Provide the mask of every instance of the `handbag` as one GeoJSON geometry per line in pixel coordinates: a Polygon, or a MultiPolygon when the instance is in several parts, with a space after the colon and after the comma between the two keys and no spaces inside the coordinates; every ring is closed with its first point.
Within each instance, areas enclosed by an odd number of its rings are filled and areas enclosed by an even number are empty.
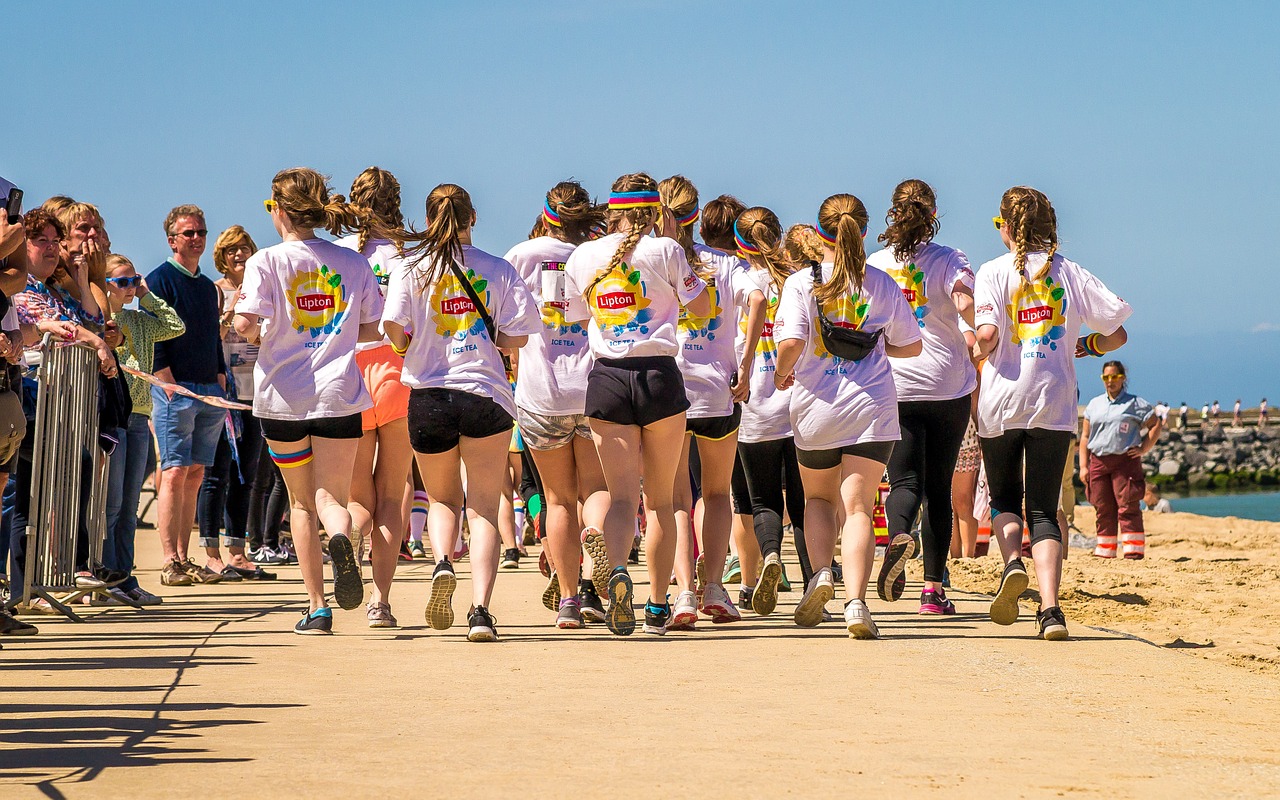
{"type": "Polygon", "coordinates": [[[481,318],[484,324],[490,340],[496,346],[496,336],[497,330],[495,322],[464,272],[459,267],[456,261],[450,261],[450,269],[461,284],[472,303],[477,313],[481,318]]]}
{"type": "MultiPolygon", "coordinates": [[[[818,317],[823,344],[827,351],[839,358],[859,362],[872,352],[883,333],[883,329],[870,333],[837,325],[827,318],[818,303],[818,317]]],[[[821,266],[818,262],[811,262],[812,277],[815,288],[822,285],[821,266]]]]}

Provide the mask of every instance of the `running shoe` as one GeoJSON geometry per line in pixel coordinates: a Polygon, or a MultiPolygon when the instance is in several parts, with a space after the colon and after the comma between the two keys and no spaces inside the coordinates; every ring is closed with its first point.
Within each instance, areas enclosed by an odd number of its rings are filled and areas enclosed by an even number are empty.
{"type": "Polygon", "coordinates": [[[426,619],[432,629],[447,630],[454,622],[454,612],[450,601],[457,585],[456,575],[449,561],[443,560],[436,565],[432,578],[431,591],[425,613],[426,619]]]}
{"type": "Polygon", "coordinates": [[[366,604],[367,613],[368,627],[373,628],[399,628],[396,618],[392,615],[390,605],[386,603],[375,603],[371,602],[366,604]]]}
{"type": "Polygon", "coordinates": [[[759,581],[756,586],[752,597],[750,606],[756,615],[765,616],[770,614],[775,610],[778,599],[778,588],[783,570],[778,553],[769,553],[764,560],[759,581]]]}
{"type": "Polygon", "coordinates": [[[500,568],[508,570],[516,569],[519,567],[520,553],[518,549],[514,548],[510,548],[505,550],[500,564],[500,568]]]}
{"type": "Polygon", "coordinates": [[[267,565],[285,564],[288,560],[288,556],[284,554],[279,554],[274,550],[265,546],[259,547],[248,546],[246,549],[246,557],[253,563],[267,565]]]}
{"type": "Polygon", "coordinates": [[[754,587],[742,586],[739,592],[739,607],[752,607],[753,601],[754,587]]]}
{"type": "Polygon", "coordinates": [[[553,571],[549,577],[548,583],[542,594],[542,603],[549,611],[557,611],[561,606],[561,593],[557,574],[553,571]]]}
{"type": "Polygon", "coordinates": [[[194,561],[189,558],[182,562],[182,566],[195,584],[213,584],[221,582],[223,579],[220,573],[205,567],[197,565],[194,561]]]}
{"type": "Polygon", "coordinates": [[[672,610],[670,602],[659,606],[647,601],[644,611],[645,619],[643,627],[644,632],[655,635],[664,635],[667,631],[672,618],[672,610]]]}
{"type": "Polygon", "coordinates": [[[850,638],[859,639],[875,639],[879,638],[878,630],[864,601],[855,598],[845,606],[844,619],[850,638]]]}
{"type": "Polygon", "coordinates": [[[579,602],[576,596],[559,601],[559,608],[556,624],[558,629],[579,629],[583,627],[583,619],[579,602]]]}
{"type": "Polygon", "coordinates": [[[713,623],[720,624],[741,621],[741,613],[734,605],[722,584],[714,583],[708,585],[704,591],[700,611],[710,617],[713,623]]]}
{"type": "Polygon", "coordinates": [[[162,598],[145,590],[140,587],[135,587],[124,592],[128,597],[136,603],[143,606],[148,606],[159,605],[163,603],[162,598]]]}
{"type": "Polygon", "coordinates": [[[1037,621],[1039,637],[1049,641],[1060,641],[1068,639],[1068,632],[1064,615],[1060,607],[1056,606],[1040,610],[1037,614],[1037,621]]]}
{"type": "Polygon", "coordinates": [[[26,622],[19,620],[5,611],[0,610],[0,635],[15,636],[34,635],[38,633],[38,628],[26,622]]]}
{"type": "Polygon", "coordinates": [[[640,540],[637,536],[633,541],[633,545],[628,554],[628,564],[638,565],[640,562],[640,550],[639,552],[640,540]]]}
{"type": "Polygon", "coordinates": [[[833,559],[831,567],[833,581],[836,583],[841,583],[844,581],[843,574],[843,569],[841,564],[833,559]]]}
{"type": "Polygon", "coordinates": [[[471,612],[468,619],[469,624],[468,641],[475,642],[492,642],[497,641],[498,637],[496,630],[496,620],[485,607],[477,605],[471,612]]]}
{"type": "MultiPolygon", "coordinates": [[[[403,561],[410,561],[414,560],[414,555],[407,541],[401,540],[398,556],[398,560],[403,561]]],[[[371,560],[372,552],[372,547],[362,549],[366,557],[364,560],[371,560]]]]}
{"type": "Polygon", "coordinates": [[[610,602],[605,621],[610,631],[616,635],[623,636],[632,635],[636,626],[635,614],[633,606],[634,585],[631,578],[624,567],[619,567],[612,572],[608,583],[607,592],[610,602]]]}
{"type": "Polygon", "coordinates": [[[161,584],[165,586],[191,586],[195,582],[187,572],[183,563],[177,560],[174,560],[167,563],[162,569],[160,579],[161,584]]]}
{"type": "Polygon", "coordinates": [[[282,540],[274,550],[277,557],[285,559],[281,563],[296,565],[298,564],[298,558],[295,549],[291,540],[282,540]]]}
{"type": "Polygon", "coordinates": [[[410,555],[414,560],[425,559],[427,556],[424,544],[422,541],[416,540],[410,540],[407,547],[410,555]]]}
{"type": "Polygon", "coordinates": [[[581,581],[578,596],[579,604],[584,621],[592,623],[602,623],[606,621],[605,611],[600,598],[595,591],[593,584],[589,581],[581,581]]]}
{"type": "Polygon", "coordinates": [[[947,598],[943,590],[932,590],[926,589],[921,593],[919,615],[953,615],[957,612],[954,603],[947,598]]]}
{"type": "Polygon", "coordinates": [[[877,580],[877,593],[881,600],[893,602],[899,599],[905,586],[905,568],[915,550],[915,541],[909,534],[901,533],[894,535],[885,554],[877,580]]]}
{"type": "Polygon", "coordinates": [[[469,555],[469,545],[464,539],[456,548],[452,556],[452,561],[456,562],[468,557],[469,555]]]}
{"type": "Polygon", "coordinates": [[[1019,613],[1018,600],[1029,584],[1029,578],[1021,559],[1014,559],[1005,567],[998,592],[990,605],[989,614],[991,620],[1000,625],[1011,625],[1017,620],[1019,613]]]}
{"type": "Polygon", "coordinates": [[[583,529],[580,538],[583,548],[590,557],[592,562],[592,570],[590,578],[597,594],[604,597],[608,592],[608,586],[612,570],[608,557],[603,534],[600,530],[594,527],[589,526],[583,529]]]}
{"type": "Polygon", "coordinates": [[[326,606],[313,612],[305,613],[295,626],[293,631],[297,634],[308,635],[332,635],[332,611],[326,606]]]}
{"type": "Polygon", "coordinates": [[[357,561],[352,542],[348,537],[340,532],[329,537],[329,551],[332,562],[333,591],[335,599],[340,607],[345,610],[357,608],[363,601],[364,592],[360,565],[357,561]]]}
{"type": "Polygon", "coordinates": [[[822,621],[826,603],[831,600],[835,592],[832,570],[828,567],[820,569],[813,577],[794,613],[794,619],[796,624],[803,627],[815,627],[822,621]]]}
{"type": "Polygon", "coordinates": [[[778,585],[778,591],[782,593],[788,593],[794,590],[787,574],[785,563],[782,563],[781,568],[781,573],[778,585]]]}
{"type": "Polygon", "coordinates": [[[547,557],[547,553],[544,548],[539,554],[538,562],[539,570],[543,577],[550,577],[551,568],[547,557]]]}
{"type": "Polygon", "coordinates": [[[722,583],[741,583],[741,567],[739,559],[736,555],[731,555],[726,565],[722,578],[722,583]]]}
{"type": "Polygon", "coordinates": [[[695,560],[695,593],[700,600],[707,586],[707,580],[705,560],[705,555],[700,553],[695,560]]]}
{"type": "MultiPolygon", "coordinates": [[[[669,610],[669,619],[665,625],[665,630],[678,630],[683,631],[694,630],[698,617],[698,608],[695,593],[691,591],[684,591],[679,594],[674,604],[669,610]]],[[[646,606],[646,620],[648,616],[648,606],[646,606]]],[[[646,628],[646,632],[651,632],[646,628]]]]}

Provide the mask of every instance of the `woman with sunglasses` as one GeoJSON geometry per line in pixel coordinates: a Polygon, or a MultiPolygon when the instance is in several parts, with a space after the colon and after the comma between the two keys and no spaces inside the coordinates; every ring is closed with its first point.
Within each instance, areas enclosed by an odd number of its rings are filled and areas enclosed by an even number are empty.
{"type": "Polygon", "coordinates": [[[1096,509],[1097,542],[1093,555],[1103,558],[1116,558],[1118,544],[1125,559],[1143,559],[1145,554],[1145,531],[1140,503],[1145,493],[1145,479],[1141,458],[1156,445],[1163,427],[1162,421],[1149,402],[1129,392],[1123,363],[1113,360],[1104,363],[1101,377],[1106,391],[1088,402],[1083,419],[1079,447],[1080,475],[1090,502],[1096,509]]]}
{"type": "Polygon", "coordinates": [[[1037,619],[1038,635],[1048,641],[1068,638],[1065,618],[1058,604],[1064,542],[1057,516],[1062,475],[1077,421],[1075,357],[1098,356],[1122,346],[1128,339],[1123,324],[1133,310],[1093,275],[1057,253],[1059,245],[1055,211],[1044,193],[1021,185],[1005,191],[994,223],[1010,253],[987,263],[979,270],[975,287],[976,357],[987,357],[982,368],[978,415],[979,435],[989,483],[992,526],[1005,566],[999,589],[988,611],[996,624],[1012,625],[1019,616],[1018,599],[1030,581],[1021,559],[1024,506],[1031,531],[1031,548],[1042,602],[1037,619]],[[1096,332],[1078,338],[1081,327],[1086,325],[1096,332]]]}

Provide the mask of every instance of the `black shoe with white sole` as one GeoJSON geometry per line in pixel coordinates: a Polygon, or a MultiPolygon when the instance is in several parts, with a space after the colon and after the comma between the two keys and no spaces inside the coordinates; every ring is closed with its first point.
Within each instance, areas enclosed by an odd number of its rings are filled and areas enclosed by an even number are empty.
{"type": "Polygon", "coordinates": [[[1037,615],[1037,621],[1039,637],[1049,641],[1059,641],[1068,639],[1068,631],[1066,626],[1065,617],[1060,607],[1055,606],[1040,610],[1037,615]]]}
{"type": "Polygon", "coordinates": [[[306,613],[300,621],[295,625],[294,633],[304,635],[330,635],[332,631],[332,612],[327,606],[312,612],[306,613]]]}
{"type": "Polygon", "coordinates": [[[496,630],[496,620],[484,606],[475,606],[468,618],[469,625],[468,640],[472,642],[492,642],[497,641],[498,637],[496,630]]]}
{"type": "Polygon", "coordinates": [[[897,601],[901,596],[905,587],[905,567],[916,549],[914,539],[907,533],[899,533],[894,535],[886,551],[877,580],[877,593],[881,600],[890,602],[897,601]]]}

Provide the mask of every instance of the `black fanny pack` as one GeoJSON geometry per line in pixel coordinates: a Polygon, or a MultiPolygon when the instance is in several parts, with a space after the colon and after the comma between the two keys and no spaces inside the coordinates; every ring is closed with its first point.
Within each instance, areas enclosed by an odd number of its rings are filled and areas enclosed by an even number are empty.
{"type": "MultiPolygon", "coordinates": [[[[818,303],[818,317],[823,344],[826,350],[839,358],[859,362],[874,350],[883,332],[883,329],[870,333],[837,325],[827,318],[818,303]]],[[[814,262],[811,267],[815,290],[822,285],[821,264],[814,262]]]]}

